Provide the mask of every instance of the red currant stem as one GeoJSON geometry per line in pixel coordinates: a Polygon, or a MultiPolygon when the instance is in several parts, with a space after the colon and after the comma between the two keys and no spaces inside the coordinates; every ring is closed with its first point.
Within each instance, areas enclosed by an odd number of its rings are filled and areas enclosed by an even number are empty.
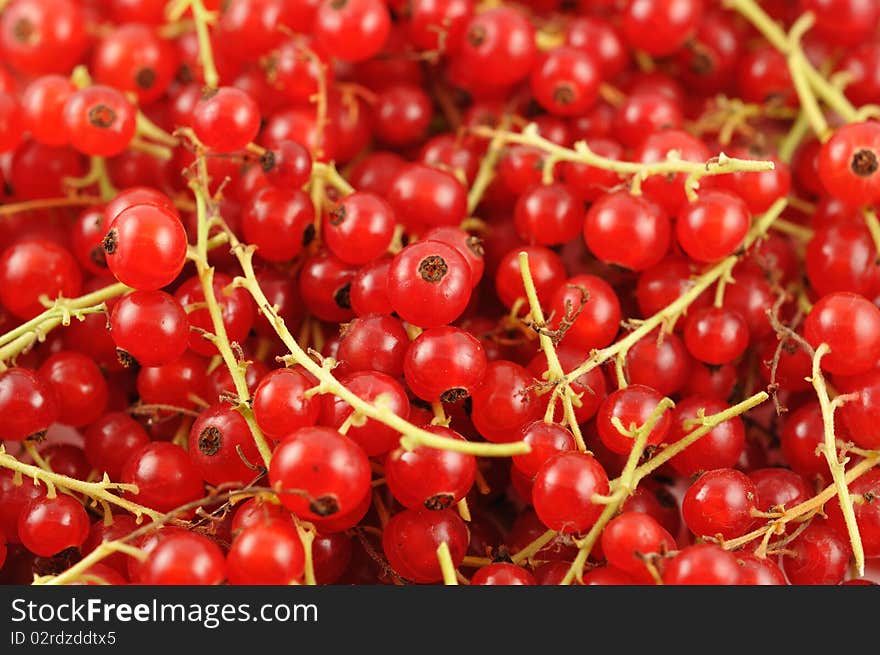
{"type": "Polygon", "coordinates": [[[170,22],[175,22],[180,19],[189,7],[192,11],[199,48],[199,55],[203,70],[206,86],[215,90],[219,84],[219,77],[214,60],[208,27],[209,23],[213,21],[215,15],[207,10],[202,0],[176,0],[166,7],[166,16],[170,22]]]}
{"type": "Polygon", "coordinates": [[[340,174],[333,163],[314,162],[312,166],[313,175],[321,178],[332,187],[344,195],[351,195],[355,190],[340,174]]]}
{"type": "Polygon", "coordinates": [[[68,196],[60,198],[30,200],[18,203],[12,203],[0,206],[0,217],[34,210],[67,207],[86,206],[90,206],[98,204],[102,202],[101,197],[86,195],[84,196],[68,196]]]}
{"type": "MultiPolygon", "coordinates": [[[[586,446],[577,420],[574,415],[573,398],[577,397],[566,378],[552,339],[548,334],[538,331],[539,342],[547,360],[548,370],[548,376],[547,381],[562,387],[558,392],[555,388],[550,400],[550,406],[555,405],[555,396],[558,395],[562,401],[566,419],[574,436],[578,449],[582,452],[586,452],[586,446]]],[[[518,255],[521,274],[533,324],[540,328],[545,328],[545,319],[530,269],[528,253],[522,250],[518,255]]]]}
{"type": "Polygon", "coordinates": [[[9,469],[46,485],[49,491],[49,497],[54,497],[56,487],[80,493],[92,499],[96,505],[100,501],[115,505],[132,513],[139,521],[143,515],[155,520],[162,515],[158,512],[115,495],[112,491],[123,491],[137,494],[138,489],[136,485],[117,483],[113,483],[106,474],[100,482],[85,482],[32,465],[22,463],[13,456],[6,453],[5,448],[0,444],[0,467],[9,469]]]}
{"type": "Polygon", "coordinates": [[[303,546],[305,557],[304,579],[305,585],[316,585],[316,579],[314,570],[313,545],[315,534],[314,528],[311,524],[303,522],[294,517],[296,529],[303,546]]]}
{"type": "Polygon", "coordinates": [[[442,402],[433,402],[431,405],[433,414],[432,425],[440,425],[445,427],[449,425],[450,419],[446,415],[442,402]]]}
{"type": "Polygon", "coordinates": [[[633,175],[633,193],[639,194],[641,181],[650,176],[674,173],[688,173],[686,185],[689,195],[693,194],[700,178],[704,177],[737,172],[760,172],[774,169],[774,163],[770,161],[747,160],[728,157],[723,153],[707,162],[693,162],[681,160],[676,151],[670,151],[666,160],[653,163],[642,163],[616,160],[603,157],[591,151],[585,141],[579,141],[571,148],[562,147],[540,136],[537,124],[531,123],[519,133],[482,127],[475,128],[474,133],[480,136],[491,137],[502,135],[502,143],[513,143],[535,147],[544,151],[549,155],[544,161],[544,181],[552,180],[552,169],[557,162],[570,162],[581,163],[605,170],[612,171],[622,176],[633,175]]]}
{"type": "MultiPolygon", "coordinates": [[[[667,446],[660,450],[647,461],[636,468],[634,475],[635,480],[641,480],[655,471],[725,421],[742,414],[763,403],[769,398],[769,394],[763,390],[718,413],[702,417],[696,425],[700,426],[690,432],[680,440],[667,446]]],[[[611,481],[612,490],[619,485],[619,478],[611,481]]]]}
{"type": "Polygon", "coordinates": [[[249,403],[250,394],[245,377],[245,367],[236,357],[229,342],[224,323],[221,309],[214,292],[213,283],[214,269],[207,263],[209,222],[205,189],[208,187],[205,181],[207,175],[204,157],[200,156],[197,160],[198,173],[189,183],[195,197],[197,216],[197,241],[195,262],[214,331],[214,343],[231,375],[238,398],[238,404],[236,408],[247,422],[257,448],[267,468],[271,459],[271,450],[254,417],[249,403]]]}
{"type": "Polygon", "coordinates": [[[317,140],[313,154],[315,160],[323,157],[323,150],[324,134],[328,121],[327,66],[321,58],[309,47],[305,47],[306,55],[318,69],[319,73],[317,77],[317,92],[309,98],[310,102],[316,103],[316,125],[319,136],[317,140]]]}
{"type": "Polygon", "coordinates": [[[437,557],[440,565],[443,578],[444,585],[450,586],[454,586],[458,585],[458,581],[456,573],[456,569],[452,560],[448,544],[444,540],[436,550],[437,557]]]}
{"type": "Polygon", "coordinates": [[[129,149],[136,151],[142,152],[163,161],[170,161],[173,156],[172,151],[168,147],[152,143],[141,138],[136,135],[129,144],[129,149]]]}
{"type": "Polygon", "coordinates": [[[129,414],[150,416],[158,414],[158,412],[169,412],[196,418],[201,414],[198,411],[172,405],[162,404],[146,404],[142,405],[138,404],[131,407],[126,410],[129,414]]]}
{"type": "Polygon", "coordinates": [[[69,325],[72,316],[82,321],[85,315],[106,311],[105,300],[121,295],[131,289],[125,285],[118,282],[91,293],[72,299],[60,298],[55,300],[52,306],[40,314],[10,331],[0,336],[0,369],[4,366],[4,363],[17,355],[32,344],[36,340],[44,338],[47,333],[59,325],[69,325]]]}
{"type": "Polygon", "coordinates": [[[99,192],[102,200],[107,201],[115,197],[117,191],[110,180],[107,172],[105,159],[103,157],[93,156],[90,159],[90,168],[87,174],[80,178],[64,177],[63,182],[64,186],[74,189],[80,189],[88,187],[94,184],[98,185],[99,192]]]}
{"type": "Polygon", "coordinates": [[[810,11],[801,15],[790,29],[788,37],[790,45],[788,49],[787,60],[791,77],[800,102],[801,108],[818,139],[824,142],[830,135],[830,129],[807,77],[804,66],[807,61],[800,44],[802,36],[815,24],[815,16],[810,11]]]}
{"type": "Polygon", "coordinates": [[[639,482],[636,472],[637,465],[643,454],[650,434],[664,413],[675,404],[668,398],[663,398],[646,421],[633,432],[634,442],[614,491],[608,498],[603,498],[601,502],[607,502],[598,519],[583,539],[576,540],[579,552],[560,584],[568,585],[576,578],[581,581],[585,563],[596,542],[607,524],[619,510],[626,498],[634,492],[639,482]]]}
{"type": "Polygon", "coordinates": [[[807,114],[801,110],[789,131],[779,144],[778,155],[783,162],[790,164],[793,158],[795,152],[800,144],[806,136],[810,128],[810,123],[807,114]]]}
{"type": "Polygon", "coordinates": [[[466,498],[464,498],[456,504],[456,507],[462,520],[467,522],[471,522],[472,518],[466,498]]]}
{"type": "Polygon", "coordinates": [[[863,212],[864,220],[866,226],[870,234],[879,256],[880,256],[880,221],[877,216],[875,208],[865,208],[863,212]]]}
{"type": "Polygon", "coordinates": [[[511,556],[511,561],[515,564],[520,564],[532,558],[543,548],[548,544],[557,536],[557,532],[553,530],[548,530],[519,551],[511,556]]]}
{"type": "Polygon", "coordinates": [[[226,499],[232,505],[239,496],[245,498],[256,495],[268,495],[277,500],[276,490],[264,487],[245,487],[240,489],[211,494],[207,496],[185,504],[165,514],[160,514],[150,522],[117,540],[103,542],[94,550],[68,569],[55,576],[45,576],[34,580],[34,584],[47,585],[64,585],[78,580],[83,573],[100,561],[117,552],[123,552],[140,560],[146,559],[147,554],[127,543],[150,533],[168,523],[177,521],[178,516],[209,504],[215,504],[226,499]]]}
{"type": "MultiPolygon", "coordinates": [[[[837,495],[837,484],[833,482],[813,497],[785,511],[782,516],[755,530],[735,539],[724,541],[723,547],[728,550],[734,550],[758,538],[762,537],[769,531],[780,531],[784,525],[795,520],[804,521],[823,507],[825,503],[837,495]]],[[[847,485],[880,464],[880,454],[862,460],[846,471],[844,479],[847,485]]]]}
{"type": "Polygon", "coordinates": [[[179,140],[158,126],[148,118],[139,110],[136,117],[136,138],[148,139],[172,148],[178,146],[179,140]]]}
{"type": "MultiPolygon", "coordinates": [[[[257,282],[253,264],[254,247],[241,244],[233,233],[229,232],[232,249],[242,268],[245,278],[237,278],[237,284],[249,292],[290,353],[290,360],[302,366],[319,380],[318,392],[333,394],[348,403],[356,412],[389,426],[401,433],[401,445],[409,451],[421,445],[437,449],[461,452],[478,456],[506,457],[531,452],[527,443],[521,441],[501,444],[469,442],[440,436],[420,429],[394,413],[383,404],[367,402],[349,390],[336,379],[328,368],[319,364],[306,353],[290,333],[282,319],[268,300],[257,282]]],[[[330,364],[329,359],[324,362],[330,364]]]]}
{"type": "MultiPolygon", "coordinates": [[[[567,374],[566,378],[570,382],[615,356],[620,352],[624,352],[663,323],[672,322],[680,316],[700,294],[733,269],[740,255],[733,254],[710,268],[693,282],[693,286],[674,301],[652,316],[639,322],[638,326],[623,338],[606,348],[594,351],[588,359],[575,369],[567,374]]],[[[745,251],[765,234],[787,205],[787,199],[778,199],[765,214],[756,220],[744,241],[742,250],[745,251]]]]}
{"type": "Polygon", "coordinates": [[[845,477],[845,465],[849,458],[841,458],[838,454],[836,443],[834,421],[834,409],[842,403],[843,396],[838,396],[834,401],[830,399],[820,365],[822,357],[831,351],[827,344],[821,343],[815,352],[812,365],[812,384],[818,397],[824,426],[824,437],[822,450],[830,470],[851,544],[857,570],[860,576],[864,575],[865,555],[855,515],[851,496],[848,489],[845,477]]]}
{"type": "Polygon", "coordinates": [[[480,202],[486,190],[494,178],[495,170],[507,141],[508,130],[512,122],[512,116],[506,113],[500,119],[497,131],[491,131],[487,136],[491,138],[485,154],[482,159],[476,176],[468,194],[467,202],[468,214],[473,214],[480,202]]]}
{"type": "MultiPolygon", "coordinates": [[[[755,0],[725,0],[724,4],[727,8],[738,12],[750,22],[775,48],[788,57],[793,46],[800,50],[799,44],[793,43],[783,30],[759,5],[755,0]]],[[[849,122],[856,120],[856,110],[842,92],[830,84],[805,57],[798,62],[798,66],[815,93],[834,111],[849,122]]]]}
{"type": "Polygon", "coordinates": [[[615,373],[619,390],[620,389],[624,389],[628,387],[628,382],[624,368],[626,354],[622,352],[615,357],[615,373]]]}

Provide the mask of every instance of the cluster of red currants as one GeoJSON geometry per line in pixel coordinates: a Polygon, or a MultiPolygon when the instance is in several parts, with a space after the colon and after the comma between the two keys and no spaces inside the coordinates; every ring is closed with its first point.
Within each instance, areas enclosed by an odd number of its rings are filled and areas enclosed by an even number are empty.
{"type": "Polygon", "coordinates": [[[864,582],[853,570],[880,554],[880,221],[880,127],[870,106],[880,104],[880,5],[872,0],[749,0],[226,0],[10,0],[0,14],[0,474],[0,582],[29,583],[36,576],[62,576],[66,582],[126,584],[406,584],[831,584],[864,582]]]}

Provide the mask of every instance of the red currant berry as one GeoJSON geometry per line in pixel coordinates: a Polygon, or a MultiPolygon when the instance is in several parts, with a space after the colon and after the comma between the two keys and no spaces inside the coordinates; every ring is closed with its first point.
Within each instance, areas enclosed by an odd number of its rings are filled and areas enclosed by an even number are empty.
{"type": "Polygon", "coordinates": [[[588,454],[576,452],[562,452],[548,459],[536,475],[532,491],[532,501],[536,512],[542,523],[550,529],[566,533],[581,533],[591,527],[598,518],[603,506],[593,503],[593,495],[607,495],[609,488],[608,475],[595,458],[588,454]]]}
{"type": "Polygon", "coordinates": [[[306,520],[345,514],[355,508],[370,491],[370,466],[366,455],[362,449],[350,439],[327,427],[305,427],[292,432],[274,451],[269,468],[269,477],[273,487],[279,489],[279,496],[283,504],[296,515],[306,520]]]}

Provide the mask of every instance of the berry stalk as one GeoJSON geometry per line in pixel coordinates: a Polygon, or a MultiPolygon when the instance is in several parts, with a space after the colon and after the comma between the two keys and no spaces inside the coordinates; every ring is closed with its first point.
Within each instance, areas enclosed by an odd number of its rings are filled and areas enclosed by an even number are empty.
{"type": "Polygon", "coordinates": [[[812,364],[812,384],[818,396],[824,428],[824,437],[821,449],[831,472],[852,548],[856,567],[860,575],[864,575],[865,555],[854,511],[853,502],[846,483],[845,468],[846,459],[841,460],[837,450],[834,423],[834,409],[850,398],[846,396],[838,396],[831,401],[820,366],[822,357],[830,352],[829,346],[823,342],[816,349],[812,364]]]}

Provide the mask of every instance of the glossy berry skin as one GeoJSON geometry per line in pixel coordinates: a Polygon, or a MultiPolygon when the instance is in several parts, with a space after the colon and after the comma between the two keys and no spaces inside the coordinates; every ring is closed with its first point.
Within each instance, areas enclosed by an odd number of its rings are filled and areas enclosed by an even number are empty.
{"type": "MultiPolygon", "coordinates": [[[[389,453],[385,461],[385,473],[388,487],[396,499],[407,508],[424,507],[431,510],[445,509],[451,507],[465,497],[473,485],[477,466],[476,459],[473,455],[421,446],[410,451],[400,447],[389,453]]],[[[422,428],[431,433],[451,439],[464,440],[462,436],[449,428],[428,425],[422,428]]]]}
{"type": "Polygon", "coordinates": [[[424,239],[443,242],[455,248],[465,259],[470,267],[472,288],[476,286],[482,278],[485,268],[483,243],[479,237],[452,226],[440,226],[432,229],[424,234],[424,239]]]}
{"type": "Polygon", "coordinates": [[[438,547],[445,542],[449,548],[453,565],[460,565],[465,555],[470,537],[466,525],[454,510],[408,509],[393,515],[383,530],[382,545],[385,556],[396,573],[405,579],[422,584],[435,583],[443,578],[436,552],[438,547]]]}
{"type": "Polygon", "coordinates": [[[356,62],[371,58],[379,52],[385,43],[391,28],[391,23],[388,9],[382,0],[323,0],[318,8],[313,29],[316,40],[323,50],[345,61],[356,62]]]}
{"type": "Polygon", "coordinates": [[[172,443],[162,442],[152,442],[142,447],[132,454],[124,466],[121,477],[123,482],[138,485],[138,495],[131,494],[132,500],[161,512],[167,512],[202,497],[203,487],[201,476],[191,461],[186,451],[172,443]]]}
{"type": "Polygon", "coordinates": [[[272,185],[259,190],[249,198],[242,212],[242,231],[247,242],[257,246],[257,253],[261,258],[271,262],[286,262],[300,254],[313,234],[315,217],[313,205],[307,194],[298,189],[283,189],[272,185]]]}
{"type": "MultiPolygon", "coordinates": [[[[739,460],[746,446],[745,428],[742,420],[738,415],[720,423],[672,459],[670,463],[677,473],[684,476],[691,476],[702,471],[734,467],[739,460]]],[[[688,423],[688,421],[698,421],[700,409],[706,417],[726,410],[730,407],[721,400],[704,395],[692,395],[681,399],[671,411],[671,426],[667,441],[671,444],[679,441],[699,427],[698,423],[688,423]]]]}
{"type": "Polygon", "coordinates": [[[676,237],[683,250],[694,260],[702,262],[714,262],[733,253],[742,242],[748,231],[750,220],[748,208],[740,198],[730,193],[716,191],[703,193],[698,200],[685,206],[680,214],[676,223],[676,237]]]}
{"type": "Polygon", "coordinates": [[[704,474],[691,485],[685,495],[682,504],[682,511],[684,520],[691,532],[698,536],[712,536],[719,535],[728,540],[746,533],[755,521],[751,512],[756,509],[757,491],[753,482],[741,472],[731,469],[715,469],[704,474]]]}
{"type": "Polygon", "coordinates": [[[599,85],[601,78],[597,62],[583,50],[569,46],[561,46],[548,52],[540,58],[530,75],[530,87],[537,102],[549,112],[559,116],[573,116],[580,115],[590,108],[597,98],[599,85]]]}
{"type": "Polygon", "coordinates": [[[314,425],[317,421],[320,411],[321,401],[318,395],[307,397],[304,392],[316,385],[302,368],[282,368],[271,372],[263,378],[254,393],[253,398],[254,417],[262,431],[268,436],[277,440],[300,428],[314,425]]]}
{"type": "Polygon", "coordinates": [[[234,540],[227,556],[228,580],[230,584],[288,585],[302,577],[305,565],[305,553],[296,528],[290,523],[274,521],[252,525],[243,529],[234,540]]]}
{"type": "Polygon", "coordinates": [[[611,520],[603,531],[601,537],[601,547],[608,564],[631,575],[637,580],[649,584],[654,581],[640,555],[657,554],[662,555],[669,551],[674,550],[676,546],[673,536],[654,519],[650,515],[639,512],[627,511],[611,520]]]}
{"type": "Polygon", "coordinates": [[[448,172],[425,164],[414,163],[404,166],[393,180],[387,194],[387,199],[393,210],[397,220],[412,228],[422,228],[428,226],[448,225],[458,226],[467,216],[467,190],[455,176],[448,172]]]}
{"type": "Polygon", "coordinates": [[[341,200],[333,209],[324,214],[322,225],[322,236],[329,250],[342,260],[350,264],[365,264],[384,254],[391,242],[395,225],[395,215],[389,204],[379,196],[368,192],[355,192],[341,200]]]}
{"type": "Polygon", "coordinates": [[[320,252],[304,260],[298,281],[299,291],[307,309],[313,314],[322,320],[339,323],[344,322],[352,318],[351,292],[352,280],[357,270],[353,265],[347,264],[329,252],[320,252]]]}
{"type": "Polygon", "coordinates": [[[46,309],[39,301],[39,296],[44,295],[51,299],[61,296],[69,298],[78,296],[82,285],[82,276],[76,261],[69,251],[53,242],[37,239],[20,241],[8,247],[0,256],[0,301],[5,309],[21,320],[29,320],[46,309]]]}
{"type": "Polygon", "coordinates": [[[60,75],[45,75],[35,79],[24,89],[21,99],[22,120],[33,139],[42,144],[50,146],[60,146],[69,144],[69,137],[61,115],[67,100],[77,89],[67,77],[60,75]]]}
{"type": "Polygon", "coordinates": [[[452,327],[439,327],[424,331],[409,345],[404,362],[404,373],[407,385],[417,397],[430,402],[454,402],[470,395],[481,383],[486,371],[487,363],[486,355],[480,342],[467,331],[452,327]]]}
{"type": "Polygon", "coordinates": [[[80,502],[70,496],[60,494],[52,498],[46,497],[33,499],[25,506],[18,519],[18,536],[22,544],[30,551],[36,555],[44,557],[51,557],[68,548],[81,546],[86,539],[89,531],[89,521],[87,513],[80,502]]]}
{"type": "Polygon", "coordinates": [[[124,466],[131,454],[149,443],[150,439],[143,427],[125,412],[110,412],[88,426],[84,433],[84,451],[90,465],[102,475],[105,471],[112,480],[119,479],[124,466]]]}
{"type": "Polygon", "coordinates": [[[178,217],[167,209],[153,205],[140,204],[131,206],[121,212],[108,226],[108,231],[103,243],[108,268],[118,280],[138,290],[155,290],[167,285],[175,279],[182,269],[186,258],[187,240],[184,228],[178,217]]]}
{"type": "MultiPolygon", "coordinates": [[[[854,513],[866,558],[875,558],[880,556],[880,471],[875,469],[866,473],[848,485],[851,494],[862,502],[854,502],[854,513]]],[[[825,506],[829,524],[842,539],[849,541],[848,532],[839,503],[839,499],[835,498],[825,506]]]]}
{"type": "Polygon", "coordinates": [[[558,424],[537,420],[522,428],[522,440],[528,444],[531,449],[530,453],[512,456],[512,464],[521,472],[530,478],[534,477],[547,460],[558,453],[562,452],[575,451],[576,444],[572,433],[558,424]]]}
{"type": "Polygon", "coordinates": [[[141,566],[139,583],[151,585],[219,585],[226,577],[226,563],[221,550],[218,545],[206,536],[190,532],[179,532],[160,539],[141,566]]]}
{"type": "Polygon", "coordinates": [[[734,555],[713,544],[705,543],[686,547],[665,563],[662,578],[665,585],[739,585],[740,568],[734,555]]]}
{"type": "Polygon", "coordinates": [[[804,338],[815,348],[826,342],[832,351],[822,358],[821,365],[824,370],[836,375],[855,375],[866,372],[874,366],[880,354],[880,310],[874,304],[863,297],[852,293],[834,293],[823,297],[813,306],[804,323],[804,338]]]}
{"type": "Polygon", "coordinates": [[[193,122],[192,126],[198,138],[205,146],[218,153],[231,153],[242,149],[256,137],[260,127],[260,115],[259,108],[252,98],[245,92],[233,87],[222,87],[204,96],[195,106],[192,114],[193,122]]]}
{"type": "Polygon", "coordinates": [[[395,84],[381,91],[373,107],[372,118],[373,131],[379,141],[389,146],[398,148],[416,145],[424,140],[432,118],[433,111],[431,98],[420,86],[409,84],[395,84]]]}
{"type": "Polygon", "coordinates": [[[571,325],[564,332],[562,343],[569,347],[586,352],[609,345],[618,333],[622,316],[620,304],[616,293],[612,287],[599,276],[584,274],[571,277],[557,287],[550,299],[549,307],[554,316],[548,322],[551,329],[560,329],[564,320],[571,325]]]}
{"type": "Polygon", "coordinates": [[[472,394],[472,407],[471,418],[478,432],[489,441],[500,443],[516,441],[520,438],[520,430],[527,424],[537,419],[541,410],[538,400],[529,389],[534,385],[535,381],[524,367],[509,361],[500,360],[489,363],[482,383],[472,394]]]}
{"type": "Polygon", "coordinates": [[[525,246],[520,248],[516,248],[506,253],[499,264],[495,276],[495,286],[498,297],[506,307],[511,308],[517,299],[526,297],[525,290],[523,285],[519,257],[519,252],[527,252],[529,268],[532,275],[538,297],[542,304],[546,303],[554,292],[565,279],[566,273],[564,264],[555,252],[547,248],[539,246],[525,246]]]}
{"type": "Polygon", "coordinates": [[[128,362],[130,358],[139,365],[148,366],[159,366],[173,362],[183,354],[189,342],[189,324],[186,313],[181,305],[171,296],[161,291],[136,291],[118,300],[113,307],[110,320],[112,338],[118,350],[122,351],[119,355],[121,361],[128,362]]]}
{"type": "Polygon", "coordinates": [[[766,512],[776,509],[789,509],[811,498],[813,494],[813,490],[807,480],[799,474],[788,469],[775,467],[759,469],[749,472],[748,476],[755,485],[757,494],[756,499],[756,506],[758,510],[766,512]]]}
{"type": "Polygon", "coordinates": [[[0,21],[0,46],[3,50],[5,60],[19,71],[32,75],[51,73],[67,74],[85,52],[89,40],[85,29],[86,22],[79,4],[70,0],[18,0],[8,6],[0,21]]]}
{"type": "Polygon", "coordinates": [[[172,81],[177,67],[177,58],[173,46],[167,41],[159,36],[154,29],[145,25],[131,23],[121,25],[101,40],[93,56],[93,70],[96,81],[122,91],[136,94],[139,104],[146,105],[160,98],[165,92],[172,81]]]}
{"type": "Polygon", "coordinates": [[[871,203],[880,199],[880,125],[874,121],[840,126],[822,146],[818,158],[818,174],[823,186],[829,194],[851,205],[859,205],[871,203]]]}
{"type": "Polygon", "coordinates": [[[695,310],[688,315],[685,326],[684,343],[689,353],[701,362],[711,365],[727,364],[738,358],[748,348],[749,338],[748,325],[740,313],[726,308],[717,308],[713,306],[695,310]]]}
{"type": "Polygon", "coordinates": [[[59,412],[57,399],[51,385],[33,371],[22,368],[12,368],[0,374],[0,432],[7,441],[22,441],[30,437],[42,435],[57,420],[59,412]]]}
{"type": "Polygon", "coordinates": [[[132,104],[117,89],[107,86],[96,85],[76,91],[69,96],[64,107],[64,122],[70,144],[85,155],[108,157],[120,154],[129,144],[134,136],[136,128],[136,112],[132,104]]]}
{"type": "Polygon", "coordinates": [[[532,502],[539,519],[547,528],[570,534],[582,533],[593,525],[602,511],[602,506],[593,503],[592,498],[594,494],[605,495],[609,492],[609,483],[607,474],[601,465],[592,455],[573,451],[560,453],[547,460],[537,473],[532,489],[532,502]]]}
{"type": "Polygon", "coordinates": [[[811,480],[817,477],[827,477],[828,473],[827,460],[816,450],[823,440],[823,422],[820,408],[817,402],[809,402],[800,407],[787,416],[780,433],[781,448],[787,462],[792,469],[811,480]]]}
{"type": "Polygon", "coordinates": [[[763,586],[776,585],[787,585],[785,576],[777,564],[771,558],[761,558],[751,553],[740,551],[737,555],[737,562],[740,567],[739,585],[759,585],[763,586]]]}
{"type": "Polygon", "coordinates": [[[583,238],[590,251],[603,262],[620,265],[635,271],[642,271],[655,265],[663,258],[670,244],[671,230],[669,219],[659,207],[640,197],[633,196],[626,192],[616,192],[605,196],[593,204],[587,214],[583,229],[583,238]]]}
{"type": "Polygon", "coordinates": [[[306,184],[310,178],[312,167],[312,160],[309,151],[300,143],[293,141],[283,141],[277,145],[275,150],[270,151],[270,156],[265,156],[261,161],[262,169],[268,182],[274,186],[284,189],[300,188],[306,184]]]}
{"type": "Polygon", "coordinates": [[[837,415],[848,432],[854,443],[862,448],[875,449],[880,448],[880,433],[877,429],[880,419],[880,373],[875,368],[863,374],[849,377],[835,376],[835,383],[841,393],[858,395],[837,408],[837,415]]]}
{"type": "Polygon", "coordinates": [[[473,17],[466,26],[465,35],[457,59],[460,65],[467,68],[473,74],[478,71],[483,80],[490,79],[493,86],[502,87],[508,86],[524,79],[532,69],[537,56],[534,28],[526,17],[520,12],[512,8],[500,7],[479,14],[473,17]]]}
{"type": "Polygon", "coordinates": [[[518,197],[514,212],[514,223],[520,237],[531,244],[546,245],[554,245],[566,243],[574,238],[580,233],[583,220],[583,207],[581,201],[569,185],[555,184],[535,186],[518,197]]]}
{"type": "Polygon", "coordinates": [[[537,584],[534,576],[530,572],[523,568],[512,563],[500,562],[496,562],[480,568],[472,577],[470,582],[472,585],[513,586],[524,585],[533,585],[537,584]]]}
{"type": "Polygon", "coordinates": [[[423,328],[439,327],[451,322],[460,316],[469,301],[471,292],[470,269],[466,260],[455,248],[438,241],[420,241],[401,250],[393,259],[388,274],[388,297],[393,308],[403,320],[423,328]]]}
{"type": "MultiPolygon", "coordinates": [[[[231,288],[233,280],[230,276],[216,272],[213,277],[213,293],[220,307],[223,324],[229,342],[243,343],[254,323],[255,315],[254,303],[246,290],[242,288],[231,288]]],[[[175,299],[187,312],[189,325],[213,334],[214,330],[213,322],[205,305],[205,298],[201,280],[196,276],[185,281],[174,294],[175,299]]],[[[195,330],[189,329],[189,346],[192,351],[203,356],[211,356],[217,353],[216,346],[195,330]]]]}
{"type": "Polygon", "coordinates": [[[24,483],[16,484],[15,473],[9,469],[1,469],[0,474],[0,531],[5,535],[8,543],[15,544],[20,543],[17,527],[19,518],[24,508],[32,501],[46,496],[46,489],[43,485],[38,486],[24,483]]]}
{"type": "Polygon", "coordinates": [[[94,361],[81,353],[73,351],[63,351],[50,356],[39,369],[38,374],[52,387],[58,406],[58,421],[63,424],[80,427],[90,424],[103,414],[108,398],[108,387],[106,379],[94,361]]]}
{"type": "Polygon", "coordinates": [[[695,31],[702,13],[702,3],[698,0],[631,0],[627,5],[623,15],[623,33],[631,47],[640,49],[654,56],[662,56],[671,54],[678,50],[695,31]]]}
{"type": "Polygon", "coordinates": [[[868,0],[800,0],[798,4],[801,12],[813,12],[816,17],[816,33],[824,40],[837,45],[848,46],[856,45],[869,39],[874,32],[872,28],[880,22],[880,7],[868,0]]]}
{"type": "Polygon", "coordinates": [[[257,473],[245,463],[245,459],[254,466],[261,460],[252,435],[244,416],[226,403],[219,403],[206,408],[193,423],[190,431],[188,452],[193,464],[205,481],[215,486],[225,483],[237,483],[246,484],[256,477],[257,473]]]}
{"type": "Polygon", "coordinates": [[[405,362],[410,345],[410,341],[402,322],[397,318],[380,314],[368,314],[353,320],[347,325],[340,341],[337,357],[350,371],[362,371],[373,370],[398,378],[403,375],[405,362]]]}
{"type": "Polygon", "coordinates": [[[680,391],[686,382],[691,369],[691,359],[681,339],[675,334],[665,334],[651,333],[639,341],[627,351],[625,366],[627,378],[630,383],[652,386],[663,395],[670,396],[680,391]]]}
{"type": "Polygon", "coordinates": [[[844,579],[851,555],[851,549],[847,539],[841,536],[825,522],[816,519],[800,535],[787,545],[787,550],[791,551],[790,555],[786,554],[782,559],[782,568],[791,583],[795,585],[836,585],[841,583],[844,579]]]}
{"type": "MultiPolygon", "coordinates": [[[[403,418],[409,417],[410,406],[404,387],[396,379],[376,371],[359,371],[340,378],[340,382],[350,391],[367,402],[376,402],[379,397],[383,397],[390,411],[403,418]]],[[[383,455],[398,444],[399,435],[396,430],[373,419],[368,419],[361,425],[353,425],[347,432],[348,438],[360,446],[368,456],[383,455]]],[[[346,401],[329,394],[322,397],[321,424],[339,428],[351,416],[353,409],[346,401]]]]}
{"type": "Polygon", "coordinates": [[[176,361],[160,367],[144,367],[138,372],[137,391],[143,403],[166,404],[187,408],[193,408],[195,404],[189,396],[193,394],[203,399],[208,397],[207,370],[208,361],[188,351],[176,361]]]}
{"type": "Polygon", "coordinates": [[[366,455],[362,449],[350,439],[327,427],[304,427],[289,434],[274,451],[269,468],[269,478],[272,486],[282,490],[300,490],[306,494],[280,493],[280,498],[285,507],[298,516],[306,520],[345,514],[356,507],[369,492],[370,466],[366,455]]]}
{"type": "MultiPolygon", "coordinates": [[[[601,404],[598,412],[596,425],[600,439],[605,446],[614,452],[622,454],[628,454],[634,445],[634,438],[621,434],[610,420],[617,417],[627,430],[637,429],[645,424],[663,398],[655,389],[641,385],[631,385],[611,393],[601,404]]],[[[656,423],[647,438],[646,445],[650,446],[660,444],[668,433],[671,423],[670,411],[665,411],[656,423]]]]}
{"type": "MultiPolygon", "coordinates": [[[[612,135],[621,145],[636,148],[640,146],[658,130],[677,129],[683,125],[684,119],[681,106],[676,100],[659,91],[640,91],[629,96],[616,111],[612,120],[612,135]]],[[[607,187],[614,186],[619,177],[608,175],[608,181],[613,183],[607,187]]]]}

